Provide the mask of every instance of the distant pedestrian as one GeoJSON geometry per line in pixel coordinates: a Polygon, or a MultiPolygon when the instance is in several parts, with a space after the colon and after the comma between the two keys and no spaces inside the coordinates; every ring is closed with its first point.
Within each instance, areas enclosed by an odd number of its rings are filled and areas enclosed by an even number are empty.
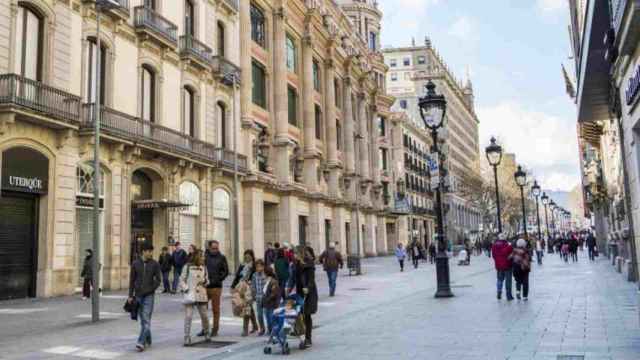
{"type": "Polygon", "coordinates": [[[280,290],[283,301],[285,297],[285,290],[289,277],[289,272],[290,264],[287,258],[286,258],[284,249],[280,248],[277,252],[274,267],[276,276],[280,290]]]}
{"type": "Polygon", "coordinates": [[[395,251],[395,255],[399,263],[401,272],[405,271],[404,270],[404,262],[406,258],[407,255],[402,243],[398,243],[396,248],[395,251]]]}
{"type": "Polygon", "coordinates": [[[267,327],[267,334],[271,334],[272,329],[273,325],[273,313],[280,303],[281,293],[278,281],[276,278],[275,272],[269,267],[265,268],[266,281],[265,285],[263,289],[263,295],[262,302],[263,312],[266,319],[267,327]]]}
{"type": "Polygon", "coordinates": [[[419,260],[421,256],[421,252],[420,247],[417,241],[414,241],[411,246],[410,251],[414,268],[417,269],[419,264],[419,260]]]}
{"type": "Polygon", "coordinates": [[[523,239],[518,239],[516,248],[513,251],[512,258],[513,270],[513,274],[516,281],[516,297],[519,301],[521,298],[521,288],[524,301],[528,301],[529,287],[529,275],[531,268],[531,260],[529,252],[527,249],[527,242],[523,239]]]}
{"type": "Polygon", "coordinates": [[[172,292],[176,293],[179,284],[179,280],[184,266],[187,262],[188,255],[186,251],[181,248],[181,242],[176,242],[174,251],[172,255],[173,264],[174,268],[173,281],[172,288],[172,292]]]}
{"type": "MultiPolygon", "coordinates": [[[[242,317],[251,321],[252,329],[250,333],[252,334],[258,331],[258,327],[254,309],[253,310],[251,295],[251,282],[255,269],[255,256],[253,250],[247,248],[243,255],[244,262],[238,268],[231,286],[232,289],[240,293],[240,298],[249,302],[242,311],[243,313],[242,317]],[[245,288],[236,289],[238,285],[242,285],[243,279],[248,287],[249,295],[247,296],[244,292],[245,288]],[[248,315],[244,314],[248,308],[248,315]]],[[[243,331],[243,336],[247,336],[248,332],[248,328],[243,331]]]]}
{"type": "Polygon", "coordinates": [[[289,262],[290,263],[294,261],[294,252],[291,246],[288,242],[286,242],[283,244],[284,254],[285,256],[289,262]]]}
{"type": "Polygon", "coordinates": [[[505,284],[506,295],[508,301],[513,301],[512,290],[512,265],[510,257],[513,250],[513,248],[510,243],[506,241],[503,234],[499,232],[498,237],[492,247],[492,257],[493,257],[497,274],[497,299],[501,299],[503,283],[505,284]]]}
{"type": "MultiPolygon", "coordinates": [[[[218,335],[219,327],[221,300],[223,284],[229,273],[229,269],[227,259],[219,250],[219,243],[216,239],[209,242],[209,248],[205,260],[205,265],[207,269],[208,281],[206,287],[207,297],[211,304],[211,306],[213,321],[211,332],[211,336],[214,337],[218,335]]],[[[200,336],[205,334],[204,328],[199,335],[200,336]]]]}
{"type": "Polygon", "coordinates": [[[562,241],[561,245],[561,249],[560,254],[561,252],[561,258],[567,263],[568,261],[570,249],[569,241],[566,239],[562,241]]]}
{"type": "Polygon", "coordinates": [[[146,243],[142,245],[142,257],[135,260],[131,266],[128,303],[136,301],[138,305],[138,318],[140,321],[140,333],[137,341],[136,348],[140,353],[152,344],[151,329],[151,318],[153,313],[155,292],[161,282],[161,274],[160,265],[153,258],[153,245],[146,243]]]}
{"type": "Polygon", "coordinates": [[[539,265],[542,265],[542,261],[544,254],[544,244],[543,240],[539,239],[536,239],[535,244],[535,250],[536,254],[537,262],[539,265]]]}
{"type": "Polygon", "coordinates": [[[81,277],[83,278],[82,297],[83,301],[91,297],[91,289],[93,286],[93,251],[90,249],[86,249],[85,252],[86,255],[84,259],[83,266],[81,273],[81,277]]]}
{"type": "Polygon", "coordinates": [[[184,346],[188,346],[192,344],[191,335],[191,327],[194,307],[198,310],[200,317],[203,329],[202,333],[207,341],[209,340],[211,335],[209,331],[209,321],[207,313],[207,307],[208,299],[206,290],[209,280],[207,269],[204,265],[203,253],[198,249],[194,247],[194,251],[185,267],[186,268],[180,278],[181,290],[184,295],[183,304],[185,309],[184,332],[184,346]]]}
{"type": "Polygon", "coordinates": [[[591,261],[595,261],[596,247],[596,239],[591,232],[586,237],[586,246],[587,244],[589,258],[591,261]]]}
{"type": "Polygon", "coordinates": [[[571,258],[573,262],[577,262],[578,260],[578,251],[579,243],[576,235],[571,233],[569,243],[569,247],[571,258]]]}
{"type": "Polygon", "coordinates": [[[168,251],[168,247],[164,246],[158,260],[161,270],[162,274],[163,288],[163,293],[170,293],[172,290],[171,285],[169,281],[169,275],[172,269],[173,265],[173,260],[172,256],[168,251]]]}
{"type": "Polygon", "coordinates": [[[275,261],[276,257],[276,252],[271,242],[267,242],[267,248],[265,251],[264,260],[266,268],[267,267],[269,267],[273,265],[275,261]]]}
{"type": "Polygon", "coordinates": [[[429,246],[428,253],[429,251],[429,260],[432,265],[435,261],[436,255],[436,247],[435,242],[432,241],[430,245],[429,246]]]}
{"type": "Polygon", "coordinates": [[[327,274],[328,281],[329,283],[330,297],[335,296],[337,278],[339,269],[343,268],[344,265],[342,256],[340,252],[336,248],[336,243],[330,243],[328,249],[323,252],[320,256],[319,260],[322,265],[324,270],[327,274]]]}

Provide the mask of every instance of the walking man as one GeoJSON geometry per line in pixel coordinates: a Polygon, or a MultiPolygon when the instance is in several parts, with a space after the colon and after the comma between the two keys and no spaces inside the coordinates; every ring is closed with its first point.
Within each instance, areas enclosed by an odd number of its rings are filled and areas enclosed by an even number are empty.
{"type": "Polygon", "coordinates": [[[435,262],[436,252],[436,246],[434,241],[432,241],[428,248],[429,256],[429,260],[430,264],[433,264],[435,262]]]}
{"type": "Polygon", "coordinates": [[[176,242],[174,251],[172,255],[173,261],[174,272],[173,279],[172,293],[176,294],[179,284],[179,280],[182,273],[183,268],[187,261],[188,255],[186,251],[181,248],[180,242],[176,242]]]}
{"type": "Polygon", "coordinates": [[[508,301],[513,301],[512,290],[512,264],[510,256],[513,251],[513,248],[511,244],[505,240],[504,234],[499,233],[498,238],[492,246],[492,255],[497,273],[497,299],[501,299],[503,283],[505,283],[506,296],[508,301]]]}
{"type": "Polygon", "coordinates": [[[595,257],[596,239],[593,235],[592,233],[588,233],[586,240],[586,243],[588,248],[588,252],[589,258],[591,261],[595,261],[595,257]]]}
{"type": "Polygon", "coordinates": [[[172,267],[173,260],[172,259],[172,255],[168,252],[168,248],[166,246],[162,248],[162,252],[159,258],[159,263],[161,270],[162,274],[163,288],[163,293],[170,293],[172,289],[171,290],[171,285],[169,281],[169,275],[171,271],[172,267]]]}
{"type": "MultiPolygon", "coordinates": [[[[218,335],[220,315],[220,307],[223,283],[229,273],[228,263],[226,258],[219,250],[219,243],[216,239],[209,242],[209,250],[206,255],[205,264],[209,280],[206,289],[208,299],[211,303],[213,318],[213,323],[211,335],[213,337],[218,335]]],[[[205,330],[201,332],[204,334],[205,330]]]]}
{"type": "Polygon", "coordinates": [[[142,247],[142,258],[138,258],[132,263],[131,267],[128,303],[138,302],[138,317],[140,321],[140,333],[137,341],[136,348],[140,353],[147,347],[151,346],[152,341],[151,334],[151,319],[153,311],[155,291],[159,286],[161,282],[161,274],[160,265],[153,258],[153,245],[145,243],[142,247]]]}
{"type": "Polygon", "coordinates": [[[325,271],[326,271],[328,279],[330,292],[330,297],[335,296],[336,284],[337,277],[338,273],[338,268],[343,268],[343,261],[342,256],[340,252],[336,250],[336,244],[332,242],[329,244],[329,248],[322,253],[319,260],[323,265],[325,271]]]}

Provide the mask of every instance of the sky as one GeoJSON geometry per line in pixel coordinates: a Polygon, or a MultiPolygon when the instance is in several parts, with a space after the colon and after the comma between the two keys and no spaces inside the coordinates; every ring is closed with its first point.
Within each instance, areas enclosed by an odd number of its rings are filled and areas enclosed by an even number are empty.
{"type": "Polygon", "coordinates": [[[580,183],[575,104],[566,93],[560,64],[570,65],[567,0],[378,0],[383,16],[381,41],[383,46],[408,46],[415,37],[416,44],[423,44],[426,35],[457,77],[463,81],[469,73],[475,91],[476,109],[480,123],[480,149],[482,157],[491,136],[497,136],[506,151],[515,153],[517,161],[534,174],[539,183],[547,190],[568,191],[580,183]]]}

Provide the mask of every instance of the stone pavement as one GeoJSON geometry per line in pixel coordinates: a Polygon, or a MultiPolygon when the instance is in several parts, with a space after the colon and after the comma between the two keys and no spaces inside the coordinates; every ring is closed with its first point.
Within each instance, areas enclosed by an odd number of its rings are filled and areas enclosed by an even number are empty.
{"type": "MultiPolygon", "coordinates": [[[[344,273],[338,281],[338,297],[328,298],[325,274],[317,270],[320,291],[320,312],[315,316],[314,347],[303,352],[294,348],[290,357],[309,359],[346,358],[363,359],[557,359],[558,355],[584,355],[587,359],[640,360],[640,333],[638,310],[638,294],[633,284],[626,283],[604,260],[589,264],[583,256],[578,264],[562,264],[556,256],[548,255],[543,266],[534,268],[531,299],[528,303],[495,300],[495,277],[490,260],[483,256],[473,258],[471,267],[450,266],[455,298],[434,300],[435,277],[433,265],[421,264],[418,270],[409,269],[401,274],[393,258],[377,258],[364,260],[365,276],[348,278],[344,273]]],[[[262,355],[263,338],[239,338],[241,322],[230,316],[230,298],[225,294],[221,335],[217,340],[238,343],[217,349],[182,347],[182,311],[178,296],[158,296],[152,325],[154,340],[153,348],[139,355],[132,349],[139,328],[121,312],[125,294],[116,293],[103,296],[105,321],[97,325],[89,323],[90,303],[69,297],[53,299],[0,302],[0,359],[257,359],[275,357],[262,355]]]]}

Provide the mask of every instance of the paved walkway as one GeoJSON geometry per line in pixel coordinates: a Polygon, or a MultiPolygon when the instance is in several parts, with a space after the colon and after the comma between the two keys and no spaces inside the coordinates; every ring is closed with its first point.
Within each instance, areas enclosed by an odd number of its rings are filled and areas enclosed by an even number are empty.
{"type": "MultiPolygon", "coordinates": [[[[557,359],[557,355],[583,355],[588,360],[640,360],[640,333],[637,292],[634,285],[628,283],[603,260],[590,264],[583,256],[577,264],[562,264],[557,256],[549,255],[542,267],[535,267],[532,276],[532,294],[529,302],[509,302],[495,300],[495,275],[488,257],[474,257],[470,267],[451,266],[453,286],[456,297],[449,299],[434,299],[435,277],[433,265],[421,264],[421,268],[400,273],[392,258],[367,259],[364,264],[368,274],[351,278],[344,276],[339,279],[337,298],[328,298],[324,274],[318,270],[318,283],[321,288],[320,312],[314,319],[319,327],[314,330],[314,348],[303,352],[294,349],[290,357],[309,359],[347,358],[354,359],[557,359]]],[[[159,296],[153,321],[154,347],[139,355],[132,350],[138,327],[120,312],[124,294],[110,294],[103,298],[105,316],[111,319],[97,325],[89,324],[90,303],[68,298],[0,303],[0,358],[13,359],[224,359],[257,359],[273,357],[262,355],[263,338],[238,338],[241,322],[229,315],[230,299],[224,301],[224,314],[220,340],[238,343],[220,349],[182,348],[182,312],[178,297],[159,296]]]]}

